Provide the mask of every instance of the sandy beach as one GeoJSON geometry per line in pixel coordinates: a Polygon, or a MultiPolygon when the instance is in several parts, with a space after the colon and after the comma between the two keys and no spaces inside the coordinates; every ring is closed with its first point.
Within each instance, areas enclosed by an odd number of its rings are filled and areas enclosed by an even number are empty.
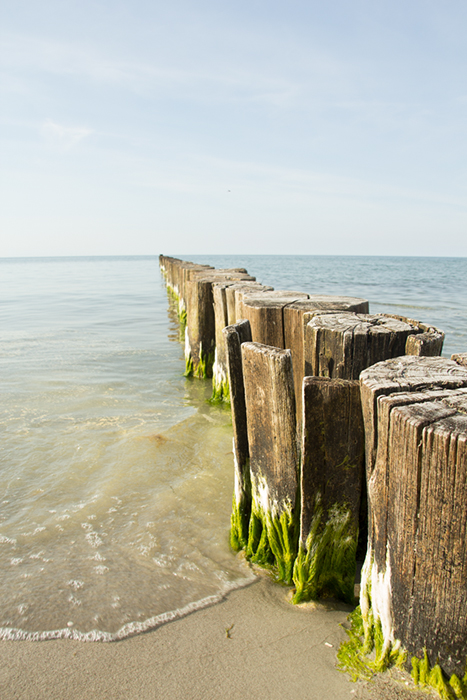
{"type": "Polygon", "coordinates": [[[293,606],[287,601],[287,590],[271,581],[267,575],[259,575],[252,585],[232,592],[219,603],[162,626],[151,632],[113,643],[90,643],[61,640],[38,642],[0,642],[0,696],[3,700],[122,699],[199,700],[241,699],[269,700],[290,697],[300,700],[386,699],[428,697],[410,689],[403,677],[394,680],[385,674],[373,682],[352,683],[347,676],[336,669],[336,651],[345,634],[339,625],[346,620],[348,608],[342,604],[293,606]]]}

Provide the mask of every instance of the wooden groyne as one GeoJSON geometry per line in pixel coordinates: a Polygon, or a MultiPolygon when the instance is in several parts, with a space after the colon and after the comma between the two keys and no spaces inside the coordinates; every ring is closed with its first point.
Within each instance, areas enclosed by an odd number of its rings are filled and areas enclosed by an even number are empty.
{"type": "Polygon", "coordinates": [[[243,269],[217,270],[160,255],[160,265],[172,294],[177,298],[180,321],[185,327],[186,375],[213,378],[213,397],[231,402],[234,439],[235,483],[231,521],[231,544],[253,562],[272,569],[279,580],[294,587],[293,602],[332,596],[353,604],[358,559],[362,559],[360,597],[349,640],[340,653],[341,666],[366,672],[381,670],[394,663],[412,663],[414,681],[434,685],[444,697],[467,697],[467,545],[467,353],[441,359],[444,333],[424,323],[396,315],[370,314],[368,300],[272,289],[259,283],[243,269]]]}

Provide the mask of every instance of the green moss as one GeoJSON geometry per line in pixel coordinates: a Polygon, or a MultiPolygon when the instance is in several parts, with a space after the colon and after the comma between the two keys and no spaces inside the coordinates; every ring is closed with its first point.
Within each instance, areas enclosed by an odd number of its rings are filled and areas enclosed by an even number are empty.
{"type": "Polygon", "coordinates": [[[190,354],[189,355],[185,357],[185,369],[184,376],[188,378],[193,376],[194,372],[194,366],[192,357],[190,352],[190,354]]]}
{"type": "Polygon", "coordinates": [[[204,379],[208,378],[212,376],[212,368],[214,360],[215,350],[213,349],[206,353],[203,350],[202,346],[200,346],[200,358],[198,364],[194,367],[193,372],[193,376],[204,379]]]}
{"type": "Polygon", "coordinates": [[[179,303],[178,312],[178,316],[179,322],[181,326],[180,334],[184,336],[185,326],[186,328],[187,322],[187,312],[185,308],[185,307],[180,304],[179,303]]]}
{"type": "Polygon", "coordinates": [[[224,402],[226,403],[230,403],[230,396],[229,383],[227,379],[220,382],[221,383],[217,383],[213,377],[213,393],[210,399],[210,403],[216,404],[224,402]]]}
{"type": "Polygon", "coordinates": [[[371,624],[371,634],[367,635],[368,621],[364,625],[360,605],[348,617],[351,624],[351,628],[345,630],[349,638],[348,641],[342,643],[337,654],[339,669],[350,674],[353,682],[360,678],[368,679],[378,672],[382,672],[393,666],[402,668],[407,661],[407,653],[396,644],[384,652],[384,641],[380,621],[371,624]]]}
{"type": "Polygon", "coordinates": [[[173,299],[178,302],[179,300],[179,296],[175,290],[171,285],[167,283],[167,290],[172,299],[173,299]]]}
{"type": "Polygon", "coordinates": [[[200,360],[196,365],[190,352],[185,358],[185,368],[184,377],[195,377],[203,379],[209,378],[212,374],[212,367],[214,359],[214,349],[208,353],[204,353],[201,347],[200,352],[200,360]]]}
{"type": "Polygon", "coordinates": [[[330,595],[352,604],[354,603],[354,586],[356,563],[356,550],[358,539],[358,532],[348,508],[336,505],[331,508],[325,521],[320,495],[317,495],[313,517],[305,548],[301,546],[293,569],[293,579],[296,589],[293,599],[294,603],[330,595]]]}
{"type": "Polygon", "coordinates": [[[246,556],[253,562],[268,568],[274,567],[276,569],[277,579],[288,585],[292,585],[292,575],[294,563],[297,553],[298,538],[296,518],[291,508],[285,508],[280,516],[273,516],[269,513],[264,513],[261,508],[253,506],[250,519],[248,535],[248,542],[246,548],[246,556]]]}
{"type": "Polygon", "coordinates": [[[360,679],[370,679],[374,673],[369,660],[363,652],[364,627],[360,607],[357,607],[348,617],[351,624],[350,629],[345,630],[349,638],[348,641],[342,643],[337,653],[338,663],[338,668],[343,671],[348,672],[354,682],[360,679]]]}
{"type": "Polygon", "coordinates": [[[461,681],[454,673],[451,677],[449,682],[454,691],[456,698],[459,698],[463,700],[467,697],[467,673],[461,681]]]}
{"type": "Polygon", "coordinates": [[[265,523],[265,519],[260,510],[252,506],[251,514],[249,523],[248,534],[248,540],[246,548],[246,555],[248,559],[257,564],[264,567],[269,568],[274,564],[274,557],[270,548],[265,523]]]}
{"type": "Polygon", "coordinates": [[[274,557],[277,568],[278,579],[288,585],[292,585],[294,563],[297,555],[298,539],[298,533],[297,520],[291,507],[287,507],[283,511],[280,516],[273,516],[268,512],[266,519],[266,528],[270,547],[274,557]]]}
{"type": "Polygon", "coordinates": [[[251,507],[251,503],[244,494],[241,498],[238,504],[234,493],[233,499],[231,519],[230,540],[231,547],[236,551],[239,551],[246,548],[248,544],[248,538],[251,507]]]}
{"type": "MultiPolygon", "coordinates": [[[[379,621],[375,623],[371,611],[368,620],[363,621],[360,606],[349,615],[350,629],[345,630],[349,639],[341,644],[337,654],[339,670],[350,674],[353,681],[360,679],[370,679],[375,673],[384,671],[393,666],[401,668],[406,665],[408,654],[399,644],[395,644],[384,653],[384,643],[382,631],[379,621]]],[[[449,680],[444,675],[438,663],[432,669],[425,649],[423,660],[412,656],[412,679],[417,686],[434,688],[443,700],[467,700],[467,673],[461,681],[454,673],[449,680]]]]}
{"type": "Polygon", "coordinates": [[[415,685],[420,685],[422,688],[427,686],[435,689],[443,700],[454,700],[458,698],[462,700],[467,700],[467,673],[461,681],[454,673],[449,680],[445,677],[441,668],[438,663],[431,667],[426,650],[425,648],[423,659],[419,659],[416,657],[411,658],[412,670],[412,675],[415,685]]]}

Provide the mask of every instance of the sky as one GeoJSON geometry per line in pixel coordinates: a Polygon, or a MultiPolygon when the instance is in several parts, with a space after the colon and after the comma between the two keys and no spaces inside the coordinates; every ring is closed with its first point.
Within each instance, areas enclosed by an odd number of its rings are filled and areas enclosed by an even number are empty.
{"type": "Polygon", "coordinates": [[[252,254],[467,256],[467,2],[463,0],[286,0],[170,0],[2,0],[0,12],[0,228],[0,256],[252,254]]]}

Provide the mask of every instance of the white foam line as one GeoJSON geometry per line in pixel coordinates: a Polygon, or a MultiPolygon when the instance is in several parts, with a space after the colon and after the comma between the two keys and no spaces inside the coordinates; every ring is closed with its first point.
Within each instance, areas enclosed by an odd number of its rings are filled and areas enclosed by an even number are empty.
{"type": "Polygon", "coordinates": [[[188,604],[182,608],[169,611],[140,622],[129,622],[114,633],[107,632],[95,629],[85,633],[68,627],[61,629],[36,632],[30,632],[17,628],[8,627],[0,628],[0,640],[13,641],[43,641],[57,639],[68,639],[86,642],[115,642],[154,629],[163,624],[183,617],[191,613],[220,602],[230,591],[245,587],[251,584],[256,577],[252,572],[251,577],[240,582],[230,584],[226,586],[223,592],[202,599],[188,604]]]}

